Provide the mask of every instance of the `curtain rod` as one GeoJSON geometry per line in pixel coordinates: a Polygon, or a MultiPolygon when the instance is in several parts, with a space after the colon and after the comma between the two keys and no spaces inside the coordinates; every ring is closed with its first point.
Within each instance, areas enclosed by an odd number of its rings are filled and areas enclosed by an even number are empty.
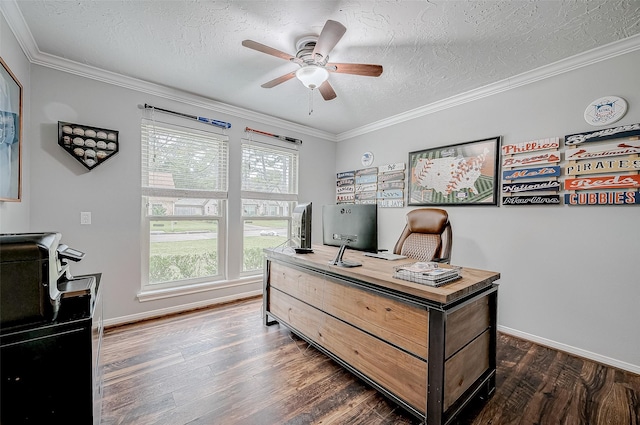
{"type": "MultiPolygon", "coordinates": [[[[217,127],[228,129],[231,128],[231,124],[227,122],[221,121],[199,116],[186,114],[169,110],[156,107],[145,103],[143,109],[153,109],[162,112],[172,114],[178,116],[195,120],[201,122],[213,125],[217,127]]],[[[138,106],[141,107],[141,105],[138,106]]]]}

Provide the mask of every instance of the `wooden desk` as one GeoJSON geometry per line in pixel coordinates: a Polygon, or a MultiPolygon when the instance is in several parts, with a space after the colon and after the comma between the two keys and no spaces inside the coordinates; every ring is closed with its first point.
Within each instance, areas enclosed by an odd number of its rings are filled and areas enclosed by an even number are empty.
{"type": "Polygon", "coordinates": [[[266,256],[264,277],[264,324],[269,325],[279,322],[429,425],[450,423],[465,405],[478,394],[489,396],[495,389],[497,286],[494,282],[500,278],[499,273],[469,268],[462,269],[462,278],[438,288],[393,278],[393,267],[416,260],[389,261],[367,257],[356,251],[347,251],[344,259],[361,262],[363,267],[343,268],[328,264],[337,254],[337,247],[315,246],[313,254],[297,254],[265,249],[266,256]]]}

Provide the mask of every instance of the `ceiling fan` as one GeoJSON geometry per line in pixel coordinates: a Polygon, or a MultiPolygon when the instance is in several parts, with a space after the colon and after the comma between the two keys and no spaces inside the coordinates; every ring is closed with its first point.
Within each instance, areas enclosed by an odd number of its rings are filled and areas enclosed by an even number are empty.
{"type": "Polygon", "coordinates": [[[317,88],[326,101],[336,98],[336,93],[328,81],[329,73],[340,73],[376,77],[382,74],[383,69],[382,65],[343,63],[329,63],[329,54],[347,30],[341,23],[331,20],[327,20],[319,36],[309,36],[299,39],[296,44],[297,52],[295,56],[251,40],[243,40],[242,45],[251,49],[299,64],[299,69],[281,76],[261,85],[264,88],[271,88],[296,77],[308,88],[312,90],[317,88]]]}

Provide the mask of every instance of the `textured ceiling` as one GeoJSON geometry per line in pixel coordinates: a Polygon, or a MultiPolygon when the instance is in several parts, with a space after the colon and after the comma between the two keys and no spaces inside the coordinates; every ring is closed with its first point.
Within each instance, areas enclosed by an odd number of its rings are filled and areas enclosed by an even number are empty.
{"type": "Polygon", "coordinates": [[[28,0],[16,2],[37,47],[38,52],[199,95],[217,101],[270,115],[334,134],[343,133],[560,60],[640,33],[640,1],[618,0],[556,1],[196,1],[189,0],[155,1],[79,1],[28,0]],[[348,30],[329,56],[331,62],[373,63],[383,65],[385,72],[378,78],[331,73],[330,80],[337,94],[337,99],[325,102],[317,92],[312,95],[313,111],[309,116],[310,91],[294,79],[270,89],[260,88],[262,83],[297,69],[293,63],[243,47],[242,40],[250,39],[294,55],[296,40],[305,35],[319,34],[327,18],[341,22],[348,30]]]}

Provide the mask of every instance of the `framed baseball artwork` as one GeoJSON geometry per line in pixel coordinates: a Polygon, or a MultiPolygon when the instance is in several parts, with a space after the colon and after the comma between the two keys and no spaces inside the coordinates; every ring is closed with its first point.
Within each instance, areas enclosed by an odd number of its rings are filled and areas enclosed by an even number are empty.
{"type": "Polygon", "coordinates": [[[409,152],[408,206],[490,205],[498,206],[499,158],[501,137],[490,138],[418,151],[409,152]]]}

